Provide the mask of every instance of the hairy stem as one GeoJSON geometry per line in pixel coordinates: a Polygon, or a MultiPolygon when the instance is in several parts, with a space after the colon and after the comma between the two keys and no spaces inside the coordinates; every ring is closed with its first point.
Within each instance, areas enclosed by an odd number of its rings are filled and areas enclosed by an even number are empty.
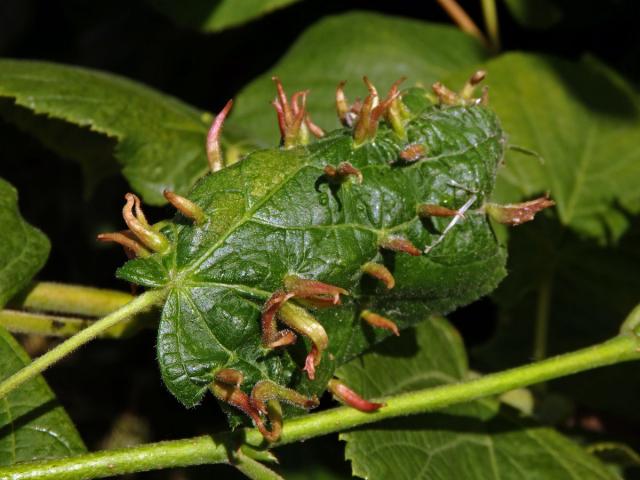
{"type": "MultiPolygon", "coordinates": [[[[386,406],[375,412],[365,413],[346,407],[341,407],[288,420],[283,427],[282,435],[275,447],[396,417],[429,412],[458,403],[466,402],[594,368],[632,360],[640,360],[640,333],[637,328],[632,332],[626,333],[604,343],[523,366],[492,374],[468,381],[415,391],[385,398],[386,406]]],[[[242,443],[255,447],[264,446],[264,441],[258,430],[250,429],[238,432],[144,445],[121,450],[103,451],[84,455],[17,465],[0,470],[0,478],[8,477],[14,480],[39,479],[69,480],[98,478],[148,470],[212,463],[226,463],[242,443]]]]}
{"type": "Polygon", "coordinates": [[[457,2],[456,0],[437,0],[440,5],[462,31],[478,39],[484,46],[489,47],[490,45],[488,40],[472,19],[466,12],[457,2]]]}
{"type": "Polygon", "coordinates": [[[496,51],[500,50],[500,38],[498,18],[496,4],[495,0],[482,0],[482,9],[485,23],[485,27],[491,43],[492,48],[496,51]]]}
{"type": "Polygon", "coordinates": [[[25,382],[42,372],[50,366],[71,353],[78,348],[119,323],[133,316],[146,310],[163,299],[166,293],[164,290],[151,290],[139,296],[118,310],[97,321],[87,328],[81,331],[58,346],[39,357],[30,364],[17,372],[0,384],[0,398],[4,398],[7,394],[25,382]]]}
{"type": "Polygon", "coordinates": [[[10,306],[15,309],[51,312],[92,317],[100,317],[110,314],[130,302],[134,297],[128,293],[112,290],[50,282],[37,282],[15,300],[11,302],[10,306]]]}

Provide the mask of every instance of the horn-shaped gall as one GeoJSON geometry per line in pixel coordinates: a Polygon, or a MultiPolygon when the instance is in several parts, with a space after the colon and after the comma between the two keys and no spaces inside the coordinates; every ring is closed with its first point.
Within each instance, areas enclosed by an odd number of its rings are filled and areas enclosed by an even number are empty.
{"type": "Polygon", "coordinates": [[[123,217],[129,229],[142,244],[149,249],[155,252],[164,253],[169,249],[169,243],[166,237],[161,233],[156,231],[150,226],[145,217],[141,207],[140,200],[137,196],[128,192],[125,196],[126,202],[123,208],[123,217]]]}
{"type": "Polygon", "coordinates": [[[363,398],[347,386],[342,382],[334,378],[329,381],[328,388],[332,393],[336,399],[349,406],[363,412],[373,412],[378,410],[386,404],[382,403],[372,402],[363,398]]]}
{"type": "Polygon", "coordinates": [[[360,315],[361,319],[373,327],[385,329],[392,332],[394,335],[398,336],[400,335],[399,330],[396,324],[391,320],[383,316],[368,310],[363,310],[360,315]]]}
{"type": "Polygon", "coordinates": [[[379,243],[379,246],[384,249],[396,252],[403,252],[413,256],[419,256],[422,254],[421,250],[414,245],[411,241],[403,237],[396,236],[392,236],[384,239],[379,243]]]}
{"type": "Polygon", "coordinates": [[[305,279],[294,275],[287,275],[284,279],[285,290],[296,298],[309,301],[316,306],[320,307],[336,305],[340,303],[340,295],[348,295],[348,291],[340,287],[322,282],[314,280],[305,279]]]}
{"type": "Polygon", "coordinates": [[[474,100],[474,95],[477,87],[486,77],[486,71],[482,70],[478,70],[469,78],[463,87],[460,93],[460,97],[465,100],[474,100]]]}
{"type": "Polygon", "coordinates": [[[329,340],[326,331],[320,322],[304,308],[288,302],[282,305],[278,311],[278,315],[281,321],[298,333],[305,336],[310,339],[313,345],[311,350],[306,359],[304,369],[312,381],[315,377],[315,369],[320,363],[323,351],[327,348],[329,340]]]}
{"type": "Polygon", "coordinates": [[[395,285],[395,280],[392,274],[385,265],[379,263],[373,262],[366,262],[361,268],[363,272],[379,280],[384,283],[387,289],[392,289],[395,285]]]}
{"type": "Polygon", "coordinates": [[[105,233],[97,235],[97,239],[102,242],[112,242],[120,244],[124,248],[125,252],[129,258],[140,257],[148,257],[151,253],[134,238],[133,234],[129,230],[119,232],[105,233]]]}
{"type": "Polygon", "coordinates": [[[407,163],[411,163],[416,161],[422,158],[426,155],[427,151],[426,145],[415,143],[406,146],[399,154],[400,159],[407,163]]]}
{"type": "Polygon", "coordinates": [[[493,219],[499,223],[516,226],[534,219],[537,212],[555,205],[555,202],[546,195],[526,202],[513,204],[501,205],[493,203],[487,203],[484,207],[485,212],[493,219]]]}
{"type": "Polygon", "coordinates": [[[265,304],[262,311],[261,320],[262,342],[263,346],[267,348],[275,348],[295,343],[297,339],[297,335],[292,331],[287,329],[278,331],[277,327],[276,316],[278,311],[285,302],[294,296],[294,294],[281,291],[276,291],[265,304]]]}
{"type": "Polygon", "coordinates": [[[430,204],[422,204],[417,207],[417,213],[420,218],[439,217],[453,217],[458,215],[463,216],[458,210],[452,209],[438,205],[430,204]]]}
{"type": "MultiPolygon", "coordinates": [[[[398,84],[405,79],[401,79],[393,84],[386,98],[380,103],[376,88],[365,75],[364,81],[369,90],[369,94],[365,99],[359,113],[356,125],[354,131],[354,137],[355,145],[359,146],[370,140],[375,139],[380,119],[384,116],[386,117],[392,103],[399,98],[398,84]]],[[[401,130],[404,131],[404,126],[401,130]]]]}
{"type": "Polygon", "coordinates": [[[324,136],[324,132],[316,125],[311,121],[306,109],[306,97],[309,90],[296,92],[292,96],[290,105],[285,91],[279,78],[274,76],[272,79],[276,85],[277,93],[276,98],[272,103],[277,113],[278,123],[281,135],[282,145],[286,148],[291,148],[300,145],[305,145],[309,143],[309,133],[319,137],[324,136]]]}
{"type": "MultiPolygon", "coordinates": [[[[240,410],[252,419],[253,422],[264,437],[270,442],[274,442],[279,438],[282,427],[282,416],[277,414],[277,410],[273,412],[269,411],[269,418],[271,426],[271,431],[267,428],[262,419],[259,412],[254,406],[249,396],[239,388],[239,385],[232,383],[227,383],[228,377],[227,373],[222,377],[216,376],[213,382],[209,385],[209,389],[218,400],[226,403],[240,410]]],[[[239,372],[239,376],[243,375],[239,372]]]]}
{"type": "Polygon", "coordinates": [[[357,183],[362,183],[363,179],[363,176],[361,171],[348,162],[340,162],[337,167],[330,165],[325,166],[324,171],[325,175],[331,180],[337,183],[341,183],[345,181],[349,176],[353,176],[356,180],[357,183]]]}
{"type": "Polygon", "coordinates": [[[211,172],[215,172],[220,170],[225,166],[220,144],[220,137],[224,122],[233,104],[233,100],[229,100],[220,112],[215,118],[209,130],[206,141],[206,152],[209,165],[211,172]]]}
{"type": "Polygon", "coordinates": [[[255,384],[251,394],[251,400],[255,408],[263,414],[268,414],[267,402],[271,400],[279,400],[292,405],[308,410],[317,407],[319,404],[318,398],[314,395],[311,399],[292,389],[287,388],[269,380],[261,380],[255,384]]]}
{"type": "Polygon", "coordinates": [[[202,225],[205,221],[206,218],[203,210],[196,204],[190,200],[166,189],[163,194],[167,201],[173,205],[184,216],[194,221],[198,225],[202,225]]]}
{"type": "Polygon", "coordinates": [[[465,214],[477,199],[477,194],[473,194],[463,205],[460,209],[449,212],[446,211],[451,209],[442,210],[447,207],[442,207],[435,205],[423,205],[418,207],[418,214],[424,214],[429,212],[434,213],[439,213],[439,215],[429,215],[432,216],[453,216],[452,220],[447,225],[440,235],[432,244],[425,247],[424,253],[427,254],[436,246],[441,243],[452,228],[463,219],[465,214]]]}

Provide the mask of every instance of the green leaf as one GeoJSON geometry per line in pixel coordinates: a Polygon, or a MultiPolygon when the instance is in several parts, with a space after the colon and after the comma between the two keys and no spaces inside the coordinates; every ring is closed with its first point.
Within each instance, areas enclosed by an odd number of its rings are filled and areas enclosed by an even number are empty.
{"type": "MultiPolygon", "coordinates": [[[[14,98],[16,104],[29,109],[37,114],[44,114],[102,134],[117,140],[115,155],[121,164],[123,173],[135,191],[141,194],[147,202],[158,205],[166,203],[162,194],[164,188],[185,193],[207,170],[204,143],[211,117],[169,96],[137,83],[114,75],[82,68],[42,62],[2,59],[0,63],[0,97],[14,98]]],[[[44,144],[51,143],[52,135],[44,132],[44,144]]]]}
{"type": "Polygon", "coordinates": [[[267,379],[309,394],[322,392],[336,367],[390,334],[387,330],[375,329],[359,318],[365,308],[389,317],[401,328],[411,325],[429,313],[450,311],[493,290],[504,275],[505,253],[496,239],[485,215],[473,214],[457,225],[429,254],[414,256],[382,249],[380,243],[391,235],[408,239],[421,251],[434,244],[451,219],[447,218],[420,219],[415,207],[426,202],[458,208],[470,201],[479,206],[491,192],[505,140],[493,111],[480,106],[442,108],[429,102],[423,89],[412,89],[403,98],[411,110],[401,138],[384,122],[379,126],[375,140],[355,147],[351,129],[339,129],[313,144],[287,149],[277,148],[255,151],[240,162],[200,179],[188,198],[202,209],[205,219],[195,226],[180,215],[166,223],[162,231],[171,246],[164,252],[130,261],[116,273],[122,280],[171,290],[164,305],[158,333],[158,357],[164,381],[172,393],[188,407],[199,403],[219,368],[235,368],[244,374],[243,388],[248,394],[257,381],[267,379]],[[329,340],[313,382],[300,372],[309,348],[302,335],[293,348],[269,348],[262,343],[260,324],[261,309],[272,294],[283,289],[287,274],[336,285],[349,291],[342,304],[323,309],[309,308],[307,314],[317,317],[329,340]],[[324,167],[348,161],[364,175],[362,183],[346,181],[340,184],[328,181],[324,167]],[[386,264],[396,279],[393,291],[363,274],[362,265],[372,261],[386,264]],[[397,163],[401,150],[416,143],[424,144],[430,156],[410,164],[397,163]]]}
{"type": "MultiPolygon", "coordinates": [[[[537,55],[508,54],[487,64],[491,89],[491,104],[499,112],[510,143],[533,149],[543,156],[545,162],[513,152],[508,153],[506,165],[499,177],[496,196],[505,203],[549,191],[558,205],[546,218],[510,231],[510,274],[494,297],[499,304],[503,322],[494,341],[477,354],[487,369],[501,369],[529,360],[534,348],[533,342],[540,290],[546,285],[551,289],[546,350],[549,355],[569,351],[609,338],[617,332],[620,322],[638,301],[640,257],[638,249],[638,222],[628,212],[638,212],[640,172],[640,152],[635,144],[640,135],[640,113],[637,96],[619,76],[592,60],[575,63],[537,55]]],[[[552,382],[553,391],[568,395],[580,405],[637,418],[637,410],[625,400],[625,394],[634,395],[638,388],[633,365],[619,365],[607,370],[589,373],[589,382],[581,375],[552,382]]]]}
{"type": "Polygon", "coordinates": [[[512,15],[518,23],[527,27],[543,29],[550,27],[558,23],[563,18],[563,11],[551,0],[503,0],[512,15]]]}
{"type": "Polygon", "coordinates": [[[543,157],[544,162],[512,151],[506,154],[506,167],[501,171],[495,197],[503,201],[515,201],[548,191],[557,203],[557,212],[561,223],[577,231],[603,240],[620,234],[626,226],[619,207],[638,212],[640,205],[640,151],[637,147],[637,140],[640,136],[640,107],[637,96],[623,80],[607,69],[592,62],[575,63],[533,54],[512,53],[504,55],[486,64],[491,92],[491,104],[500,117],[511,144],[534,150],[543,157]]]}
{"type": "Polygon", "coordinates": [[[0,231],[0,307],[4,306],[9,299],[28,284],[34,275],[42,268],[49,254],[50,244],[46,236],[40,231],[27,223],[20,214],[17,203],[18,197],[16,189],[4,180],[0,178],[0,223],[2,227],[0,231]]]}
{"type": "MultiPolygon", "coordinates": [[[[583,449],[553,430],[535,424],[491,400],[480,400],[417,417],[387,421],[340,435],[347,442],[346,457],[351,460],[354,474],[368,479],[459,478],[463,479],[542,478],[551,480],[585,478],[594,479],[617,479],[595,458],[586,453],[583,449]]],[[[388,340],[373,351],[339,369],[337,375],[365,397],[376,398],[462,380],[468,374],[463,344],[457,332],[444,319],[432,318],[411,331],[404,332],[400,338],[388,340]]]]}
{"type": "Polygon", "coordinates": [[[170,0],[148,0],[154,7],[181,24],[197,28],[206,32],[215,32],[244,24],[268,14],[274,11],[295,3],[301,0],[189,0],[176,3],[170,0]]]}
{"type": "Polygon", "coordinates": [[[408,77],[407,86],[418,82],[428,85],[462,68],[468,68],[468,75],[473,65],[487,58],[488,54],[478,42],[453,27],[363,12],[353,12],[323,19],[304,32],[283,58],[269,71],[255,80],[239,93],[229,125],[233,125],[247,137],[264,146],[276,145],[279,137],[275,111],[268,106],[268,101],[274,98],[275,89],[271,76],[278,75],[289,92],[311,89],[307,102],[313,121],[323,128],[331,130],[339,126],[335,111],[335,90],[340,81],[347,80],[346,93],[350,100],[367,95],[362,79],[366,74],[382,93],[403,75],[408,77]]]}
{"type": "MultiPolygon", "coordinates": [[[[0,467],[40,459],[61,457],[85,452],[86,449],[75,427],[64,410],[57,402],[54,395],[42,377],[38,376],[10,393],[0,401],[0,467]]],[[[0,327],[0,378],[5,379],[32,361],[8,332],[0,327]]]]}

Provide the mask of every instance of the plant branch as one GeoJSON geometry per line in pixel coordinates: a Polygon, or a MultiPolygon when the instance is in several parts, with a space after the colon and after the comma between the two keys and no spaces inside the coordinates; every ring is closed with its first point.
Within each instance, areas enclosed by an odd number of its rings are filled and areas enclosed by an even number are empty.
{"type": "MultiPolygon", "coordinates": [[[[284,425],[281,438],[273,447],[345,430],[391,418],[434,411],[458,403],[470,401],[598,367],[634,360],[640,360],[640,327],[601,344],[527,365],[488,375],[471,380],[402,394],[386,398],[386,406],[373,413],[364,413],[351,408],[340,407],[318,413],[290,419],[284,425]]],[[[265,446],[261,435],[256,429],[246,429],[238,432],[144,445],[121,450],[101,451],[84,455],[17,465],[0,470],[0,477],[8,477],[17,480],[36,479],[45,480],[49,479],[64,480],[89,479],[164,468],[212,463],[227,463],[234,452],[243,444],[255,447],[265,446]]]]}
{"type": "Polygon", "coordinates": [[[236,454],[233,465],[248,478],[252,480],[284,480],[283,477],[278,474],[263,464],[246,455],[240,450],[236,454]]]}
{"type": "Polygon", "coordinates": [[[103,317],[117,310],[133,300],[133,296],[124,292],[113,290],[49,282],[39,282],[34,284],[10,303],[10,307],[15,309],[51,312],[92,317],[103,317]]]}
{"type": "Polygon", "coordinates": [[[457,2],[456,0],[436,0],[462,31],[478,39],[486,48],[491,46],[486,37],[473,20],[457,2]]]}
{"type": "MultiPolygon", "coordinates": [[[[0,325],[12,333],[32,334],[53,337],[69,337],[76,334],[95,323],[95,320],[83,318],[53,315],[33,312],[6,309],[0,311],[0,325]]],[[[135,316],[120,323],[98,335],[101,338],[121,338],[131,336],[149,323],[146,318],[135,316]]]]}
{"type": "Polygon", "coordinates": [[[536,310],[533,353],[533,360],[538,361],[543,360],[547,354],[548,332],[548,327],[549,321],[553,279],[552,274],[547,275],[539,284],[536,310]]]}
{"type": "Polygon", "coordinates": [[[487,31],[492,48],[496,51],[500,50],[500,40],[499,25],[496,4],[495,0],[482,0],[482,7],[486,31],[487,31]]]}
{"type": "Polygon", "coordinates": [[[81,331],[61,344],[36,359],[30,364],[20,370],[0,384],[0,398],[4,398],[7,394],[25,382],[39,374],[50,366],[71,353],[78,348],[119,323],[131,317],[148,309],[163,299],[166,293],[164,290],[152,290],[142,294],[118,310],[97,321],[87,328],[81,331]]]}

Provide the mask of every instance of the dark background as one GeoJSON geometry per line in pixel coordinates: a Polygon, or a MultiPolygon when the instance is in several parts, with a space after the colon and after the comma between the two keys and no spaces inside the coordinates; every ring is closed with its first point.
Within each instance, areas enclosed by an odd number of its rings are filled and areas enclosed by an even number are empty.
{"type": "MultiPolygon", "coordinates": [[[[204,110],[215,111],[252,79],[275,63],[304,29],[322,17],[356,8],[450,24],[450,20],[434,1],[307,1],[274,13],[255,22],[217,34],[203,34],[177,25],[143,1],[0,0],[0,57],[46,60],[100,69],[126,76],[171,94],[204,110]]],[[[150,332],[120,342],[99,341],[72,356],[47,374],[47,378],[70,414],[90,449],[113,446],[124,440],[151,441],[185,437],[226,429],[225,421],[214,401],[208,400],[196,410],[185,411],[162,386],[154,359],[154,335],[150,332]]],[[[94,239],[98,232],[119,229],[122,198],[128,187],[123,179],[115,176],[101,183],[90,196],[84,191],[82,173],[78,165],[53,154],[28,135],[0,120],[0,175],[21,191],[20,208],[27,220],[42,229],[52,241],[52,253],[39,279],[123,289],[129,286],[115,280],[113,272],[124,260],[121,250],[97,244],[94,239]]],[[[532,30],[519,26],[500,2],[499,14],[503,49],[541,51],[575,60],[588,51],[619,71],[637,86],[640,81],[640,47],[638,0],[566,1],[566,17],[548,30],[532,30]]],[[[336,472],[350,473],[336,438],[318,440],[277,450],[282,462],[291,469],[302,471],[315,461],[336,472]]],[[[490,337],[496,322],[492,305],[486,299],[458,312],[451,317],[469,345],[478,345],[490,337]]],[[[215,475],[233,475],[231,468],[218,466],[138,475],[143,478],[206,478],[215,475]]],[[[480,1],[460,1],[481,26],[480,1]]],[[[169,210],[148,208],[148,215],[156,220],[169,214],[169,210]]],[[[48,346],[29,340],[26,345],[35,354],[48,346]]]]}

